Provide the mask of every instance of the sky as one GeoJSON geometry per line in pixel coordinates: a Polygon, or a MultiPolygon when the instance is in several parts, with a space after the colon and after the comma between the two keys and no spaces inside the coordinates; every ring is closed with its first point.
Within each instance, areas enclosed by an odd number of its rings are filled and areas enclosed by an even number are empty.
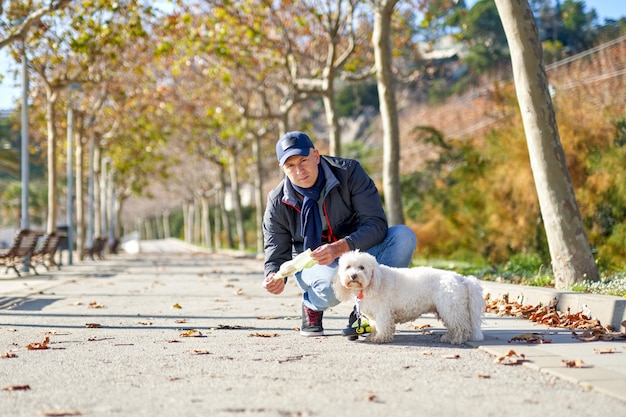
{"type": "MultiPolygon", "coordinates": [[[[10,69],[18,67],[7,54],[2,50],[0,50],[0,73],[4,75],[4,79],[0,84],[0,109],[10,109],[14,107],[17,100],[21,94],[20,78],[18,76],[17,85],[10,73],[10,69]]],[[[606,18],[612,18],[616,19],[626,16],[626,1],[622,0],[584,0],[588,10],[595,9],[601,22],[606,18]]],[[[473,0],[467,0],[466,3],[470,8],[475,1],[473,0]]]]}

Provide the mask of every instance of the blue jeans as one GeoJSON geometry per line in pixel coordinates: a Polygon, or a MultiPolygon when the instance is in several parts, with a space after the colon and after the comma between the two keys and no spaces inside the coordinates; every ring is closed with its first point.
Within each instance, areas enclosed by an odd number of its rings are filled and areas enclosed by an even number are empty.
{"type": "MultiPolygon", "coordinates": [[[[332,281],[339,263],[337,258],[331,265],[315,265],[295,274],[296,282],[303,291],[303,304],[310,309],[320,311],[339,304],[332,288],[332,281]]],[[[410,263],[417,244],[417,238],[410,228],[404,225],[389,226],[386,238],[381,242],[365,251],[374,256],[380,264],[396,267],[408,267],[410,263]]]]}

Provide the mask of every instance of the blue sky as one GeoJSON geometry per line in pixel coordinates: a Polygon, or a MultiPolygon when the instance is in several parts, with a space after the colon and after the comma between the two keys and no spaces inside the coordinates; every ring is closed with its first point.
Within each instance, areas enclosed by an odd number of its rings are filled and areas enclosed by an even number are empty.
{"type": "MultiPolygon", "coordinates": [[[[16,99],[21,93],[20,85],[15,86],[12,76],[9,75],[9,68],[15,68],[16,66],[8,56],[0,49],[0,71],[5,77],[0,86],[0,109],[7,109],[13,107],[16,99]]],[[[626,1],[622,0],[584,0],[588,10],[594,8],[599,15],[601,23],[606,18],[618,18],[626,16],[626,1]]],[[[468,7],[476,1],[471,0],[467,0],[468,7]]]]}

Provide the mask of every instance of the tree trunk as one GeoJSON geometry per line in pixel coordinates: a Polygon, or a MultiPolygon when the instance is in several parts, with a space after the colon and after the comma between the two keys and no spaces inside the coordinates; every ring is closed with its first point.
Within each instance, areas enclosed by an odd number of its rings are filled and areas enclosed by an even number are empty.
{"type": "Polygon", "coordinates": [[[232,202],[235,213],[235,218],[237,234],[239,239],[238,246],[239,250],[244,251],[246,247],[246,240],[243,217],[240,192],[238,180],[236,158],[236,154],[231,153],[229,157],[230,180],[231,184],[231,190],[232,202]]]}
{"type": "Polygon", "coordinates": [[[166,209],[162,214],[162,219],[164,234],[164,238],[167,239],[171,237],[169,220],[170,212],[166,209]]]}
{"type": "Polygon", "coordinates": [[[57,150],[55,120],[56,119],[55,104],[57,93],[48,88],[47,90],[46,111],[47,135],[47,143],[48,181],[48,206],[47,231],[49,233],[56,231],[57,211],[57,150]]]}
{"type": "Polygon", "coordinates": [[[374,50],[378,92],[379,96],[384,148],[383,155],[383,189],[386,212],[390,226],[404,223],[403,209],[400,184],[399,162],[400,158],[399,126],[392,68],[391,19],[394,8],[399,0],[385,0],[379,2],[375,10],[375,16],[372,40],[374,50]]]}
{"type": "Polygon", "coordinates": [[[255,168],[256,174],[254,179],[255,191],[256,239],[257,254],[264,254],[264,242],[262,230],[262,226],[264,211],[263,179],[263,168],[261,146],[261,137],[257,135],[254,135],[253,150],[255,162],[255,168]]]}
{"type": "Polygon", "coordinates": [[[535,21],[527,0],[495,0],[509,44],[516,90],[526,136],[532,170],[537,190],[540,207],[545,226],[557,289],[564,289],[576,282],[599,279],[598,273],[584,227],[574,192],[559,135],[542,57],[542,50],[535,21]]]}
{"type": "Polygon", "coordinates": [[[77,125],[78,127],[74,133],[74,143],[76,144],[75,155],[76,162],[75,171],[75,186],[76,192],[75,196],[76,218],[76,252],[80,258],[83,254],[85,239],[85,214],[83,178],[84,176],[84,148],[82,138],[82,121],[76,120],[78,121],[77,125]]]}
{"type": "MultiPolygon", "coordinates": [[[[337,116],[335,100],[334,96],[335,92],[333,87],[329,86],[326,92],[322,98],[323,98],[326,120],[328,128],[329,148],[329,154],[334,156],[341,157],[342,152],[341,147],[340,128],[337,116]]],[[[334,82],[334,80],[330,80],[330,84],[334,82]]]]}
{"type": "Polygon", "coordinates": [[[202,221],[201,219],[202,227],[202,244],[211,250],[213,249],[212,230],[210,219],[210,202],[208,197],[203,193],[201,197],[202,221]]]}
{"type": "Polygon", "coordinates": [[[220,165],[220,174],[219,176],[220,182],[218,190],[220,198],[219,199],[220,212],[223,230],[226,235],[227,242],[228,248],[234,248],[234,242],[231,225],[230,224],[228,213],[225,206],[226,190],[225,169],[224,165],[220,165]]]}
{"type": "Polygon", "coordinates": [[[101,196],[101,181],[102,151],[102,147],[98,145],[99,141],[98,139],[94,138],[95,143],[94,146],[94,155],[93,160],[89,163],[93,163],[94,173],[93,186],[94,184],[93,194],[94,202],[93,200],[94,222],[94,229],[91,244],[93,246],[93,238],[102,236],[102,226],[101,203],[102,205],[101,196]]]}

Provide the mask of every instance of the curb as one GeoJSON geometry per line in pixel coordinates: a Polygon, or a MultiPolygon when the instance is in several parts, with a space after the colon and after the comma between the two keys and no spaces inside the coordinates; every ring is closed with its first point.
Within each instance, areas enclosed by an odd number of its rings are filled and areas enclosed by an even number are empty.
{"type": "Polygon", "coordinates": [[[556,298],[558,310],[565,313],[569,311],[575,313],[584,309],[590,311],[591,318],[599,320],[602,325],[611,325],[615,331],[620,331],[623,322],[626,318],[626,298],[620,297],[555,290],[550,288],[532,287],[513,284],[498,283],[489,281],[480,281],[484,295],[490,294],[491,298],[499,299],[505,294],[509,295],[509,300],[516,301],[521,304],[537,305],[539,304],[546,305],[556,298]]]}

